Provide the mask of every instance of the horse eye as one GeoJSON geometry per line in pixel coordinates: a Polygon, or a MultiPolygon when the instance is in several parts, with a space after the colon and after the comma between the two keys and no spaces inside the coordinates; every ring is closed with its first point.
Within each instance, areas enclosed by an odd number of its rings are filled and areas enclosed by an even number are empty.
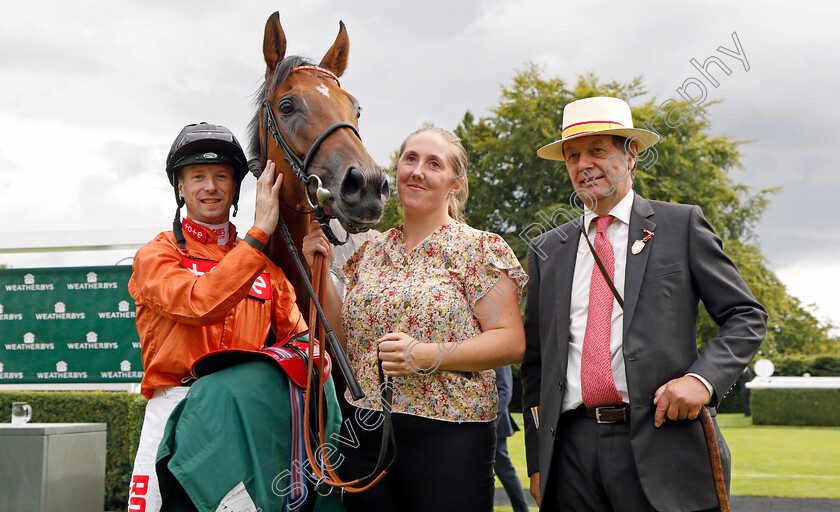
{"type": "Polygon", "coordinates": [[[288,115],[294,112],[294,104],[290,101],[286,100],[279,103],[277,108],[278,112],[284,115],[288,115]]]}
{"type": "Polygon", "coordinates": [[[358,120],[361,116],[362,108],[363,107],[359,106],[357,108],[357,118],[358,120]]]}

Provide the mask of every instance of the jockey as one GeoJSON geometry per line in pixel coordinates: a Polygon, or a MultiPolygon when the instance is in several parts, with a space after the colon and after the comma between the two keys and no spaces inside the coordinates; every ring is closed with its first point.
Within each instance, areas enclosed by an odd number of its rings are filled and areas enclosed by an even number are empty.
{"type": "Polygon", "coordinates": [[[192,381],[191,366],[200,356],[222,348],[261,349],[271,329],[278,340],[308,328],[296,305],[294,291],[283,272],[261,252],[277,224],[279,213],[279,195],[283,179],[270,160],[258,181],[254,224],[243,239],[238,238],[234,225],[229,222],[230,207],[236,214],[241,182],[249,171],[245,155],[235,136],[224,126],[202,123],[185,126],[172,145],[166,163],[166,173],[174,189],[178,207],[172,231],[163,232],[136,253],[128,289],[135,301],[144,372],[140,390],[148,400],[132,477],[128,508],[129,512],[155,512],[161,509],[160,496],[155,469],[155,461],[165,425],[172,410],[185,395],[192,381]],[[186,219],[180,220],[180,207],[186,205],[186,219]]]}

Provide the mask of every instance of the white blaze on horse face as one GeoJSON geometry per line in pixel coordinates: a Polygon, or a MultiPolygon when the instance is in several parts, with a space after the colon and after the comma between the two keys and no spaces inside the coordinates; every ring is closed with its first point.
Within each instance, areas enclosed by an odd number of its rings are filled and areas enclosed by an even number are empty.
{"type": "Polygon", "coordinates": [[[316,90],[328,98],[330,97],[329,89],[323,84],[320,84],[320,85],[316,87],[316,90]]]}

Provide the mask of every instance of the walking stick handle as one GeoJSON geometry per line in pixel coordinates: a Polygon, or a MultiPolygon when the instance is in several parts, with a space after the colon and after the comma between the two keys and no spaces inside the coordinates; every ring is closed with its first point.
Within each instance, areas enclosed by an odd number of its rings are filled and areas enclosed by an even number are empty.
{"type": "Polygon", "coordinates": [[[728,497],[726,489],[716,432],[714,425],[707,407],[703,406],[700,413],[699,418],[705,437],[709,456],[717,499],[720,507],[720,512],[730,512],[728,497]]]}

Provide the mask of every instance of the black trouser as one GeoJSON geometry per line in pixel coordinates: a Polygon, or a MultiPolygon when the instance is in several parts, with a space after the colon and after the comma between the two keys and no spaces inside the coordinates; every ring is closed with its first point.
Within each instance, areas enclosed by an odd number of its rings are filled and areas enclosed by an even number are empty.
{"type": "Polygon", "coordinates": [[[573,412],[565,412],[560,417],[550,477],[544,486],[545,494],[542,498],[542,511],[601,512],[656,512],[645,496],[636,467],[630,442],[630,423],[598,423],[592,419],[582,417],[573,412]]]}
{"type": "MultiPolygon", "coordinates": [[[[395,412],[392,416],[398,456],[388,475],[372,488],[362,493],[346,493],[344,500],[348,512],[406,511],[433,512],[461,511],[489,512],[493,511],[494,485],[493,469],[496,439],[496,429],[494,421],[457,423],[419,417],[395,412]]],[[[382,425],[371,431],[360,427],[354,415],[347,415],[342,428],[342,439],[351,439],[355,433],[359,444],[355,447],[341,443],[340,451],[344,459],[338,469],[341,478],[346,481],[365,476],[373,469],[378,456],[382,432],[382,425]],[[353,432],[348,432],[348,422],[353,425],[353,432]]],[[[364,420],[368,424],[376,424],[381,412],[364,420]]]]}

